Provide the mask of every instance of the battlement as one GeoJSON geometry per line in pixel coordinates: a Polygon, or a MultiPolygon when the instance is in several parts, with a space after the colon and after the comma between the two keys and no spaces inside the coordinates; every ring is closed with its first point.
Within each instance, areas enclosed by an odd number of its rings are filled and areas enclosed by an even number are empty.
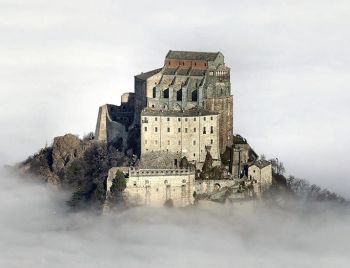
{"type": "Polygon", "coordinates": [[[182,169],[178,168],[172,169],[146,169],[130,168],[129,171],[129,176],[148,176],[146,177],[153,176],[160,176],[179,175],[194,175],[195,173],[195,171],[191,169],[182,169]]]}

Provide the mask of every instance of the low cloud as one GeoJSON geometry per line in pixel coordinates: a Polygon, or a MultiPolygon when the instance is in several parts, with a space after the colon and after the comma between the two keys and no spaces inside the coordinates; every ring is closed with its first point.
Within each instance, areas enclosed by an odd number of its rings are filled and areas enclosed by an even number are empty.
{"type": "Polygon", "coordinates": [[[168,209],[136,208],[121,212],[113,212],[104,217],[92,212],[71,213],[65,205],[69,194],[36,182],[20,179],[12,175],[1,173],[0,202],[0,267],[173,267],[348,267],[350,259],[348,253],[350,249],[349,243],[350,219],[348,208],[332,207],[325,204],[282,203],[278,206],[269,204],[217,204],[213,203],[201,204],[198,208],[168,209]]]}

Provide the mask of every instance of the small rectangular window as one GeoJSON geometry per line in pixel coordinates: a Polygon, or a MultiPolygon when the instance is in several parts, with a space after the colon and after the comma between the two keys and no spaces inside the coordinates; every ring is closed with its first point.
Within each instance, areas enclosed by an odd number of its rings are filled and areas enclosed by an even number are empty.
{"type": "Polygon", "coordinates": [[[194,121],[196,121],[196,118],[194,118],[194,121]]]}
{"type": "Polygon", "coordinates": [[[194,139],[193,144],[194,145],[196,145],[196,141],[194,139]]]}
{"type": "Polygon", "coordinates": [[[144,127],[144,131],[147,132],[147,127],[144,127]]]}
{"type": "Polygon", "coordinates": [[[178,132],[181,132],[181,128],[178,128],[178,132]]]}
{"type": "Polygon", "coordinates": [[[213,117],[212,117],[209,119],[213,120],[213,117]]]}
{"type": "Polygon", "coordinates": [[[185,122],[189,121],[188,120],[188,118],[185,118],[185,122]]]}
{"type": "Polygon", "coordinates": [[[168,140],[167,144],[170,145],[170,140],[168,140]]]}
{"type": "Polygon", "coordinates": [[[167,131],[168,132],[170,132],[170,128],[168,126],[167,131]]]}
{"type": "Polygon", "coordinates": [[[155,121],[159,120],[157,119],[159,118],[155,117],[155,121]]]}
{"type": "Polygon", "coordinates": [[[206,127],[203,127],[203,134],[206,134],[206,127]]]}
{"type": "Polygon", "coordinates": [[[154,141],[157,146],[158,142],[158,141],[156,140],[154,141]]]}
{"type": "Polygon", "coordinates": [[[211,139],[211,144],[213,144],[213,139],[211,139]]]}
{"type": "Polygon", "coordinates": [[[188,129],[186,127],[185,129],[185,133],[187,133],[188,129]]]}
{"type": "Polygon", "coordinates": [[[194,128],[194,132],[196,132],[196,128],[194,128]]]}
{"type": "Polygon", "coordinates": [[[158,128],[156,126],[155,128],[155,132],[158,132],[158,128]]]}
{"type": "Polygon", "coordinates": [[[214,131],[213,126],[211,126],[210,131],[211,135],[214,131]]]}
{"type": "Polygon", "coordinates": [[[181,118],[178,118],[179,123],[181,120],[181,118]]]}
{"type": "Polygon", "coordinates": [[[203,120],[206,121],[206,117],[204,117],[203,120]]]}
{"type": "Polygon", "coordinates": [[[167,121],[170,121],[170,118],[168,116],[167,121]]]}
{"type": "Polygon", "coordinates": [[[178,145],[181,145],[181,141],[178,141],[178,145]]]}

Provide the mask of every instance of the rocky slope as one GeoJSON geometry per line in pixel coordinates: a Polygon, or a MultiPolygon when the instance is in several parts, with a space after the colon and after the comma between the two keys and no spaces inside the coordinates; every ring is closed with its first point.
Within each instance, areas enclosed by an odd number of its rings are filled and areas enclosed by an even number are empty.
{"type": "Polygon", "coordinates": [[[125,166],[134,165],[137,161],[137,157],[133,154],[132,150],[126,150],[122,147],[122,143],[119,141],[109,144],[98,142],[93,140],[93,135],[82,140],[76,136],[71,134],[67,134],[55,138],[51,146],[42,149],[22,163],[17,167],[21,174],[25,176],[32,175],[48,183],[56,185],[63,188],[73,189],[74,191],[72,198],[68,203],[74,207],[85,205],[88,203],[95,204],[103,202],[105,195],[105,183],[109,168],[116,166],[125,166]]]}

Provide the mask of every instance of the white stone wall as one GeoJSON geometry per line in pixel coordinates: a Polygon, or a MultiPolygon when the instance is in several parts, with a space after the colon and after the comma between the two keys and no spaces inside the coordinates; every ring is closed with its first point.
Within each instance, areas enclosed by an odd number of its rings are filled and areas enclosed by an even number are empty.
{"type": "Polygon", "coordinates": [[[219,150],[219,139],[218,135],[219,131],[218,120],[218,115],[196,116],[188,117],[166,116],[162,116],[160,111],[160,115],[156,116],[142,116],[141,125],[141,156],[146,153],[150,152],[165,151],[176,153],[180,153],[181,157],[186,156],[189,161],[204,162],[206,154],[205,146],[211,146],[210,152],[214,160],[215,159],[220,159],[219,150]],[[202,133],[205,129],[206,134],[202,133]]]}
{"type": "Polygon", "coordinates": [[[129,178],[127,178],[127,186],[123,194],[129,204],[150,206],[155,207],[162,207],[167,200],[171,199],[175,207],[184,207],[193,204],[194,199],[193,194],[195,189],[194,186],[195,175],[193,171],[178,169],[138,169],[132,170],[130,169],[129,174],[129,178]]]}

